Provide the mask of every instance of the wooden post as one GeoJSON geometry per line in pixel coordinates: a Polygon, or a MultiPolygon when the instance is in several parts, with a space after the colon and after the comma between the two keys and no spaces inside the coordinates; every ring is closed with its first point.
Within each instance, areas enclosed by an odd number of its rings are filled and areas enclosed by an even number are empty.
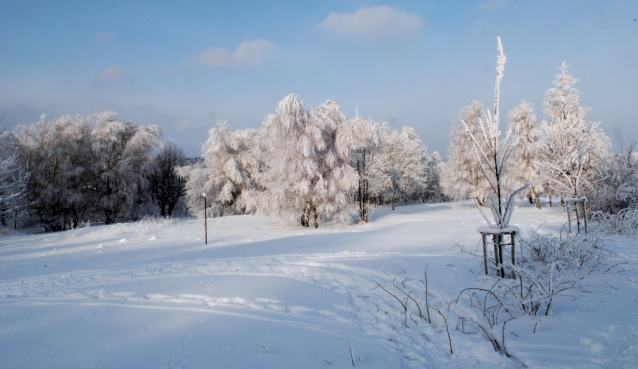
{"type": "Polygon", "coordinates": [[[494,234],[492,236],[492,242],[494,242],[494,261],[496,264],[496,276],[499,277],[503,277],[502,270],[503,259],[500,254],[499,252],[501,247],[500,242],[498,242],[498,236],[494,234]]]}
{"type": "MultiPolygon", "coordinates": [[[[513,233],[510,233],[511,249],[511,254],[512,268],[514,268],[515,264],[515,232],[511,232],[513,233]]],[[[512,270],[512,276],[514,280],[516,277],[515,272],[516,271],[512,270]]]]}
{"type": "Polygon", "coordinates": [[[484,265],[485,275],[488,275],[488,267],[487,252],[486,247],[487,239],[486,234],[482,233],[483,251],[484,261],[484,265]]]}
{"type": "Polygon", "coordinates": [[[584,229],[586,235],[588,231],[587,228],[587,217],[586,204],[586,200],[583,205],[584,217],[584,229]]]}
{"type": "Polygon", "coordinates": [[[206,193],[203,193],[202,195],[204,199],[204,210],[205,228],[205,244],[207,244],[207,210],[206,212],[207,206],[207,198],[206,193]]]}

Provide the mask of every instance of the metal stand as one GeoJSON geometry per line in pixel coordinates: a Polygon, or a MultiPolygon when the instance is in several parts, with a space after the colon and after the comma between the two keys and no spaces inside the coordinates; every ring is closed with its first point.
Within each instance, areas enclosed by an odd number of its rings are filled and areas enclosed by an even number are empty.
{"type": "Polygon", "coordinates": [[[489,275],[488,266],[488,257],[487,246],[491,243],[494,248],[494,255],[496,275],[502,278],[506,277],[515,278],[515,272],[512,270],[510,274],[506,274],[504,266],[503,251],[503,246],[511,246],[511,265],[515,266],[515,238],[518,230],[513,227],[510,227],[506,229],[499,229],[485,228],[483,227],[478,230],[482,237],[484,264],[485,275],[489,275]],[[505,242],[504,236],[509,236],[509,242],[505,242]]]}

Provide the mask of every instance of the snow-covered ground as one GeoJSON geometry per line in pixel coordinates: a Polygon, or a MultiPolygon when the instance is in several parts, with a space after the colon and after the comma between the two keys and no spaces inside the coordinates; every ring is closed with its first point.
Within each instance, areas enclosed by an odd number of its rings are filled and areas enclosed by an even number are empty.
{"type": "MultiPolygon", "coordinates": [[[[483,223],[480,213],[469,203],[399,206],[396,211],[376,209],[371,223],[336,229],[306,229],[295,226],[280,226],[268,218],[249,216],[209,219],[208,245],[204,244],[203,220],[164,220],[82,228],[69,232],[29,235],[19,234],[0,237],[0,368],[274,368],[353,367],[369,368],[508,367],[560,367],[601,368],[638,366],[638,278],[633,262],[624,267],[625,272],[611,275],[610,285],[573,301],[564,298],[556,303],[551,316],[513,320],[504,332],[508,350],[516,358],[508,358],[494,351],[491,344],[478,334],[463,334],[457,329],[458,317],[447,307],[463,287],[475,284],[482,260],[474,256],[480,238],[475,229],[483,223]],[[421,281],[426,267],[431,304],[439,307],[447,319],[454,353],[450,355],[448,338],[442,317],[431,310],[433,324],[417,319],[405,326],[402,306],[376,284],[392,290],[392,281],[408,278],[407,287],[420,302],[425,301],[421,281]]],[[[513,223],[521,229],[523,239],[536,232],[558,234],[566,218],[560,207],[537,210],[523,203],[515,210],[513,223]]],[[[624,258],[637,259],[638,241],[616,237],[612,250],[624,258]]]]}

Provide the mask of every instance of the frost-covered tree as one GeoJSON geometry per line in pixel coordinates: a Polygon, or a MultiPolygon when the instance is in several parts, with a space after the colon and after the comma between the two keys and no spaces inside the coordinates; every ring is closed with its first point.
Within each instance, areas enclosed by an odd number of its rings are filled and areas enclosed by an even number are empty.
{"type": "Polygon", "coordinates": [[[246,192],[256,187],[255,178],[259,163],[255,152],[258,144],[258,131],[251,129],[232,131],[227,121],[219,121],[216,128],[211,128],[208,133],[208,138],[202,147],[202,154],[203,162],[182,168],[179,173],[187,179],[186,190],[189,212],[193,215],[203,215],[201,209],[202,193],[207,193],[208,203],[207,216],[217,216],[241,214],[246,212],[247,205],[246,192]]]}
{"type": "Polygon", "coordinates": [[[631,140],[626,147],[621,147],[620,153],[609,153],[607,157],[603,160],[601,167],[602,176],[597,182],[595,188],[588,190],[585,194],[588,199],[588,203],[593,210],[607,212],[605,213],[616,214],[624,209],[631,208],[638,208],[638,156],[634,151],[636,144],[636,140],[631,140]]]}
{"type": "Polygon", "coordinates": [[[541,164],[541,175],[549,188],[559,196],[578,198],[583,195],[585,190],[591,189],[599,172],[603,161],[607,156],[610,140],[599,127],[599,123],[586,122],[586,114],[589,108],[579,106],[579,91],[573,87],[578,80],[567,73],[567,67],[564,61],[554,83],[556,87],[548,90],[544,101],[545,109],[545,119],[540,128],[542,138],[538,141],[537,151],[541,164]]]}
{"type": "Polygon", "coordinates": [[[405,126],[400,133],[386,125],[379,126],[378,132],[381,142],[379,152],[370,169],[376,178],[376,191],[380,193],[383,198],[390,203],[393,210],[397,201],[404,201],[413,195],[424,191],[427,185],[426,166],[429,159],[426,148],[413,128],[405,126]]]}
{"type": "Polygon", "coordinates": [[[160,146],[161,131],[156,125],[138,126],[129,121],[117,121],[116,113],[105,112],[92,117],[92,127],[90,140],[91,160],[90,168],[94,181],[94,186],[89,193],[89,201],[106,224],[111,224],[123,219],[136,219],[144,212],[139,209],[152,201],[147,190],[149,185],[147,178],[152,166],[155,150],[160,146]]]}
{"type": "Polygon", "coordinates": [[[441,179],[445,164],[438,152],[434,151],[426,165],[426,171],[427,185],[423,194],[422,200],[425,202],[442,202],[446,200],[441,185],[441,179]]]}
{"type": "Polygon", "coordinates": [[[19,160],[22,167],[29,168],[28,197],[34,210],[46,231],[56,231],[76,227],[82,222],[93,221],[112,223],[116,221],[134,219],[139,213],[138,209],[148,201],[146,178],[147,169],[151,162],[154,149],[158,145],[161,132],[156,126],[137,126],[130,122],[118,122],[114,113],[107,112],[91,116],[64,116],[51,120],[43,115],[38,122],[28,126],[18,126],[15,133],[20,149],[19,160]]]}
{"type": "Polygon", "coordinates": [[[4,227],[8,226],[9,219],[13,218],[13,227],[17,230],[18,218],[26,218],[29,214],[29,202],[27,196],[27,187],[30,174],[25,166],[20,165],[19,159],[19,150],[20,148],[15,136],[9,132],[0,132],[0,226],[4,227]]]}
{"type": "Polygon", "coordinates": [[[298,95],[292,94],[283,99],[277,106],[276,113],[266,117],[262,130],[262,142],[264,146],[263,161],[266,167],[260,177],[260,181],[264,188],[264,192],[257,203],[256,209],[286,220],[297,219],[304,226],[319,226],[320,220],[347,220],[352,204],[347,195],[358,185],[358,177],[350,164],[350,147],[340,144],[348,141],[340,139],[341,129],[345,123],[345,118],[336,103],[328,101],[311,111],[307,110],[298,95]]]}
{"type": "Polygon", "coordinates": [[[156,203],[160,209],[160,215],[171,217],[172,213],[179,201],[184,196],[184,190],[185,180],[177,172],[177,168],[186,165],[186,159],[182,150],[173,142],[169,142],[162,147],[158,154],[154,157],[152,168],[148,177],[151,193],[152,193],[156,203]]]}
{"type": "Polygon", "coordinates": [[[442,175],[442,180],[441,182],[444,194],[453,199],[460,200],[474,198],[482,205],[486,196],[490,191],[489,184],[482,174],[474,153],[472,141],[470,137],[467,133],[468,128],[476,137],[480,132],[480,121],[486,117],[481,103],[475,100],[468,106],[462,108],[451,132],[448,150],[448,160],[442,175]]]}
{"type": "Polygon", "coordinates": [[[375,178],[370,171],[370,167],[376,158],[380,148],[380,143],[378,135],[378,125],[370,120],[364,120],[357,115],[355,118],[348,120],[342,128],[339,136],[341,141],[339,144],[345,147],[349,147],[351,151],[351,164],[356,171],[358,176],[358,185],[356,190],[355,199],[357,203],[359,214],[359,220],[362,222],[369,222],[369,213],[368,207],[370,201],[371,187],[372,182],[374,187],[375,178]]]}
{"type": "Polygon", "coordinates": [[[87,172],[91,158],[88,140],[90,125],[88,119],[82,116],[63,116],[51,121],[43,114],[37,123],[27,126],[18,126],[15,134],[21,146],[21,163],[30,170],[31,174],[28,186],[28,198],[46,231],[55,231],[75,227],[88,216],[85,204],[86,183],[91,179],[87,172]]]}
{"type": "Polygon", "coordinates": [[[511,189],[523,187],[526,183],[530,183],[528,195],[530,202],[534,201],[537,208],[541,208],[539,193],[542,189],[543,183],[540,173],[540,169],[541,163],[535,151],[540,137],[540,124],[533,111],[533,105],[523,100],[519,105],[508,112],[509,129],[509,135],[516,135],[519,139],[514,152],[509,162],[507,170],[507,187],[511,189]]]}
{"type": "Polygon", "coordinates": [[[482,174],[489,184],[491,191],[490,209],[492,214],[492,220],[484,215],[485,219],[491,228],[502,229],[507,228],[512,215],[515,196],[527,188],[528,184],[514,191],[506,197],[506,189],[504,185],[506,165],[514,150],[518,139],[511,130],[506,134],[505,138],[501,138],[501,132],[499,127],[500,119],[500,87],[506,60],[500,37],[497,37],[499,54],[497,57],[494,110],[493,114],[487,109],[483,118],[479,118],[479,134],[477,135],[474,127],[462,121],[471,140],[474,153],[482,174]]]}

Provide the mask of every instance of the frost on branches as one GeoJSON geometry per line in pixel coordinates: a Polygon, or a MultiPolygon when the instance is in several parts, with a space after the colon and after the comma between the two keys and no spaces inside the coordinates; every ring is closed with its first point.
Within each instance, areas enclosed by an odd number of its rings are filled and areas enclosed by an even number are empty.
{"type": "Polygon", "coordinates": [[[539,122],[533,111],[533,105],[523,100],[519,105],[511,110],[508,115],[509,129],[508,135],[514,135],[518,137],[518,141],[516,149],[511,157],[507,168],[506,185],[510,189],[523,187],[526,183],[530,183],[529,191],[527,195],[530,199],[530,203],[534,202],[536,207],[540,209],[541,205],[539,194],[543,187],[543,181],[540,175],[541,162],[535,151],[539,141],[541,132],[539,126],[539,122]]]}
{"type": "Polygon", "coordinates": [[[92,221],[110,223],[123,220],[135,220],[148,211],[148,181],[146,177],[155,151],[160,142],[161,130],[156,126],[137,126],[131,122],[117,121],[115,113],[106,112],[90,116],[63,116],[50,121],[44,114],[38,122],[28,126],[18,126],[15,133],[20,150],[18,159],[21,165],[30,171],[27,189],[30,205],[46,231],[55,231],[77,227],[81,223],[92,221]]]}
{"type": "Polygon", "coordinates": [[[483,105],[477,101],[473,101],[470,106],[462,108],[450,134],[450,141],[448,149],[448,160],[445,169],[442,173],[442,187],[445,194],[452,199],[460,200],[474,198],[482,205],[486,196],[490,191],[489,184],[481,172],[474,153],[472,140],[467,133],[466,126],[472,131],[475,136],[479,135],[480,120],[484,118],[483,105]]]}
{"type": "Polygon", "coordinates": [[[432,162],[414,129],[405,127],[400,134],[386,123],[374,123],[371,119],[363,120],[359,116],[347,121],[336,103],[328,101],[313,109],[306,107],[297,95],[291,94],[278,103],[275,114],[267,115],[260,130],[232,131],[225,121],[209,131],[209,138],[202,148],[203,162],[180,168],[178,173],[187,178],[186,189],[189,211],[193,215],[202,216],[202,193],[207,193],[211,204],[206,216],[220,216],[234,214],[255,213],[273,216],[282,221],[297,223],[305,227],[351,223],[357,209],[359,221],[368,222],[370,213],[368,207],[371,202],[387,202],[393,206],[398,201],[440,197],[438,182],[429,187],[428,175],[438,180],[441,164],[439,160],[432,162]]]}
{"type": "Polygon", "coordinates": [[[202,193],[207,193],[210,200],[208,203],[207,216],[217,216],[243,214],[246,210],[246,191],[254,187],[254,178],[258,165],[255,150],[258,140],[258,131],[251,129],[232,131],[227,121],[218,122],[218,127],[210,129],[208,139],[202,146],[202,154],[203,162],[181,168],[179,174],[187,178],[186,190],[189,212],[195,216],[203,216],[202,203],[202,193]]]}
{"type": "Polygon", "coordinates": [[[30,174],[28,173],[27,168],[20,165],[18,158],[19,148],[14,135],[3,131],[0,135],[0,228],[7,227],[10,219],[13,219],[13,228],[17,229],[18,220],[28,214],[27,186],[30,174]]]}
{"type": "Polygon", "coordinates": [[[528,183],[511,193],[509,197],[505,197],[504,176],[507,162],[516,148],[518,137],[510,130],[503,140],[499,128],[500,106],[500,85],[503,75],[506,59],[499,36],[498,40],[497,73],[495,88],[495,98],[493,115],[487,109],[484,116],[478,119],[480,133],[476,134],[476,128],[462,121],[471,140],[474,153],[482,174],[489,184],[491,191],[491,199],[490,208],[492,215],[492,221],[484,213],[484,218],[491,228],[504,229],[508,227],[513,210],[514,199],[517,194],[525,190],[529,185],[528,183]]]}
{"type": "Polygon", "coordinates": [[[589,108],[579,106],[579,91],[573,87],[578,80],[567,73],[567,65],[563,62],[560,69],[562,73],[557,75],[554,83],[556,87],[548,90],[544,101],[545,109],[545,119],[540,127],[542,139],[538,141],[537,151],[539,159],[542,164],[540,174],[551,190],[562,197],[580,198],[586,189],[591,189],[603,162],[607,155],[610,144],[610,140],[599,127],[599,123],[586,122],[586,114],[589,108]]]}
{"type": "Polygon", "coordinates": [[[369,120],[364,120],[357,115],[355,118],[348,120],[341,130],[341,134],[339,135],[340,145],[351,148],[351,165],[357,171],[358,180],[355,197],[361,222],[368,222],[370,214],[369,211],[369,203],[371,199],[372,189],[375,187],[376,179],[375,173],[370,170],[372,164],[376,159],[381,147],[378,131],[378,125],[369,120]]]}
{"type": "Polygon", "coordinates": [[[344,132],[345,118],[336,103],[329,101],[310,111],[306,109],[298,95],[292,94],[283,99],[277,106],[276,114],[268,115],[263,123],[262,134],[264,171],[260,175],[260,183],[264,188],[263,195],[257,200],[257,210],[285,220],[298,219],[302,226],[319,227],[320,222],[335,220],[339,221],[348,218],[353,205],[347,195],[358,185],[358,177],[350,163],[350,147],[342,145],[348,141],[340,137],[344,132]]]}
{"type": "Polygon", "coordinates": [[[386,125],[379,126],[379,133],[382,143],[376,159],[372,164],[370,169],[377,178],[375,191],[384,199],[389,202],[393,210],[397,201],[405,201],[413,194],[423,194],[427,186],[427,165],[430,159],[426,152],[426,148],[412,127],[404,127],[400,133],[386,125]]]}

